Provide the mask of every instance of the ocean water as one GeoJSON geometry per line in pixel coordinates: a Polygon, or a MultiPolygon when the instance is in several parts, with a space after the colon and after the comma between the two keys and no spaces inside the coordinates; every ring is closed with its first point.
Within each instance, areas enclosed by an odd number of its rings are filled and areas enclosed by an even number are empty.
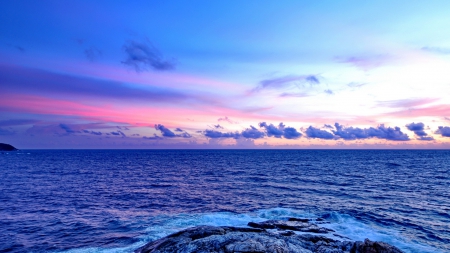
{"type": "Polygon", "coordinates": [[[450,252],[450,151],[446,150],[24,150],[17,152],[0,152],[0,252],[130,252],[150,241],[194,225],[222,225],[245,226],[248,222],[291,217],[323,217],[329,222],[326,226],[353,240],[381,240],[397,246],[406,252],[450,252]]]}

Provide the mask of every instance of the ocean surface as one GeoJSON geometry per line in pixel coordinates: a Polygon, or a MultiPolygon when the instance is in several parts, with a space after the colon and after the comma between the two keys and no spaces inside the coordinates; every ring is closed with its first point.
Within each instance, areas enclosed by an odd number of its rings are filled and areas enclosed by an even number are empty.
{"type": "Polygon", "coordinates": [[[187,227],[198,225],[222,225],[245,226],[248,222],[291,217],[323,217],[329,222],[326,226],[353,240],[381,240],[394,245],[406,252],[450,252],[450,150],[23,150],[16,152],[0,152],[0,252],[130,252],[148,242],[187,227]]]}

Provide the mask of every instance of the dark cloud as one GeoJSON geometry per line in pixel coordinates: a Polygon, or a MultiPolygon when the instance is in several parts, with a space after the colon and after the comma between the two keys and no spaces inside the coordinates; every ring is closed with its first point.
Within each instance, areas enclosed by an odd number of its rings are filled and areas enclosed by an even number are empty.
{"type": "Polygon", "coordinates": [[[268,137],[272,137],[279,138],[283,137],[287,139],[295,139],[299,138],[303,135],[295,129],[291,127],[287,127],[282,123],[281,123],[277,126],[272,125],[274,124],[267,124],[266,122],[262,122],[258,124],[260,125],[258,126],[265,128],[268,137]]]}
{"type": "Polygon", "coordinates": [[[78,97],[83,99],[87,97],[119,99],[122,100],[126,99],[134,101],[138,100],[148,102],[153,102],[176,103],[182,101],[188,101],[196,100],[211,103],[212,99],[199,97],[197,94],[188,94],[177,91],[164,88],[145,86],[137,86],[109,80],[102,80],[98,79],[51,72],[47,71],[17,66],[7,65],[0,64],[0,94],[3,92],[12,92],[23,93],[24,91],[35,94],[42,94],[46,95],[51,94],[61,95],[65,98],[68,96],[74,98],[78,97]]]}
{"type": "Polygon", "coordinates": [[[325,129],[326,128],[333,129],[335,128],[333,126],[328,124],[324,124],[325,129]]]}
{"type": "Polygon", "coordinates": [[[426,141],[430,141],[434,140],[434,138],[430,136],[421,136],[417,139],[420,140],[426,141]]]}
{"type": "Polygon", "coordinates": [[[348,127],[346,128],[338,123],[335,123],[335,126],[336,130],[332,130],[333,133],[343,139],[346,140],[364,139],[370,137],[367,131],[367,129],[356,128],[352,127],[348,127]]]}
{"type": "Polygon", "coordinates": [[[409,136],[408,135],[403,133],[399,127],[393,127],[395,128],[389,127],[385,127],[383,123],[376,128],[370,127],[370,128],[366,130],[370,138],[371,137],[376,137],[382,139],[397,141],[406,141],[410,140],[409,136]]]}
{"type": "Polygon", "coordinates": [[[330,139],[336,139],[341,138],[345,140],[350,140],[363,139],[375,137],[376,138],[397,141],[406,141],[410,140],[407,134],[403,133],[399,127],[386,127],[382,124],[375,128],[373,127],[368,128],[346,127],[343,126],[338,123],[335,123],[336,130],[332,130],[333,133],[310,126],[305,132],[307,136],[311,138],[330,139]]]}
{"type": "Polygon", "coordinates": [[[418,140],[434,140],[434,138],[432,137],[428,137],[428,135],[424,130],[425,126],[423,123],[419,122],[420,123],[413,123],[415,122],[406,125],[406,126],[408,130],[412,131],[419,137],[418,140]]]}
{"type": "Polygon", "coordinates": [[[423,131],[424,129],[424,124],[420,122],[418,123],[413,123],[415,122],[408,124],[406,126],[408,130],[413,131],[423,131]]]}
{"type": "MultiPolygon", "coordinates": [[[[191,138],[192,136],[186,132],[180,134],[176,134],[169,129],[164,126],[160,124],[155,124],[155,129],[160,131],[163,137],[166,137],[171,138],[176,137],[191,138]]],[[[182,130],[179,128],[178,128],[174,131],[182,132],[184,130],[182,130]],[[178,131],[179,130],[181,131],[178,131]]]]}
{"type": "Polygon", "coordinates": [[[185,131],[180,128],[176,128],[174,131],[178,132],[182,132],[185,131]]]}
{"type": "Polygon", "coordinates": [[[232,138],[237,139],[241,136],[240,133],[236,132],[233,132],[223,133],[219,131],[213,130],[206,130],[202,132],[206,137],[215,139],[216,138],[232,138]]]}
{"type": "Polygon", "coordinates": [[[117,131],[115,132],[110,132],[111,135],[118,136],[126,137],[126,135],[121,131],[117,131]]]}
{"type": "Polygon", "coordinates": [[[131,130],[127,127],[121,126],[117,126],[117,129],[122,130],[131,130]]]}
{"type": "Polygon", "coordinates": [[[8,120],[0,120],[0,127],[10,126],[14,126],[25,125],[31,124],[39,122],[40,121],[28,119],[10,119],[8,120]]]}
{"type": "Polygon", "coordinates": [[[292,127],[285,127],[284,130],[283,137],[287,139],[297,139],[301,137],[303,135],[294,128],[292,127]]]}
{"type": "Polygon", "coordinates": [[[98,136],[102,135],[102,132],[98,132],[86,130],[83,130],[83,132],[89,134],[98,135],[98,136]]]}
{"type": "Polygon", "coordinates": [[[329,139],[335,139],[335,136],[331,133],[327,131],[319,129],[320,128],[315,128],[311,126],[309,126],[305,131],[306,136],[309,138],[329,139]]]}
{"type": "Polygon", "coordinates": [[[162,135],[162,136],[171,138],[176,137],[176,134],[174,133],[169,129],[160,124],[155,124],[155,129],[161,131],[162,135]]]}
{"type": "Polygon", "coordinates": [[[160,51],[155,47],[148,41],[142,43],[142,42],[133,41],[129,40],[124,44],[123,49],[126,54],[126,59],[122,63],[133,68],[138,72],[146,70],[151,69],[159,71],[172,70],[174,69],[176,64],[174,59],[164,59],[160,51]]]}
{"type": "Polygon", "coordinates": [[[94,47],[90,47],[90,48],[84,50],[84,53],[87,59],[92,62],[96,61],[102,54],[102,53],[98,48],[94,47]]]}
{"type": "Polygon", "coordinates": [[[260,81],[257,87],[252,90],[254,92],[261,91],[259,90],[266,89],[275,89],[282,88],[284,87],[293,85],[298,86],[306,84],[313,85],[320,84],[319,80],[316,76],[312,75],[291,75],[287,76],[270,79],[267,79],[260,81]]]}
{"type": "Polygon", "coordinates": [[[155,133],[154,136],[149,137],[145,136],[141,137],[144,139],[151,140],[160,140],[165,139],[161,137],[156,135],[155,133]]]}
{"type": "Polygon", "coordinates": [[[251,128],[248,128],[242,131],[241,136],[248,139],[254,139],[263,138],[265,135],[265,133],[260,131],[256,128],[252,126],[249,127],[251,128]]]}
{"type": "Polygon", "coordinates": [[[270,137],[281,138],[283,135],[283,131],[282,127],[284,127],[284,125],[282,125],[282,123],[277,127],[272,124],[269,124],[269,126],[266,122],[262,122],[258,124],[260,125],[258,126],[265,128],[266,132],[267,132],[267,136],[270,137]]]}
{"type": "Polygon", "coordinates": [[[215,129],[223,129],[223,127],[218,124],[217,125],[213,125],[215,129]]]}
{"type": "Polygon", "coordinates": [[[233,124],[238,123],[230,119],[226,116],[227,117],[220,118],[218,119],[219,123],[221,121],[225,121],[231,124],[233,124]]]}
{"type": "Polygon", "coordinates": [[[59,124],[59,127],[64,130],[65,130],[67,134],[78,133],[80,133],[80,131],[76,131],[74,130],[69,126],[65,124],[59,124]]]}
{"type": "Polygon", "coordinates": [[[450,137],[450,127],[446,126],[439,126],[437,131],[434,133],[438,134],[441,134],[441,136],[446,137],[450,137]]]}

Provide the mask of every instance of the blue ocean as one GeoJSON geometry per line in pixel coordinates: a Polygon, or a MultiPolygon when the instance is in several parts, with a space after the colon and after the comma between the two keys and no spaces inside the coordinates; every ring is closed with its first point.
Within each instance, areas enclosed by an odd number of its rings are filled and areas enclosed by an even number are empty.
{"type": "Polygon", "coordinates": [[[450,150],[22,150],[0,153],[0,252],[131,252],[148,242],[185,228],[197,225],[221,225],[244,226],[249,222],[291,217],[322,218],[329,222],[326,226],[353,240],[381,240],[394,245],[406,252],[450,252],[450,150]]]}

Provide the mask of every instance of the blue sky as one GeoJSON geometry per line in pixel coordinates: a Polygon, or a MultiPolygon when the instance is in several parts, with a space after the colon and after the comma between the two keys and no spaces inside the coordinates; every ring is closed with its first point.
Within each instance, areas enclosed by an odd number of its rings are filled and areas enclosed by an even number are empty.
{"type": "Polygon", "coordinates": [[[448,1],[319,1],[229,1],[223,2],[201,1],[132,1],[6,1],[0,5],[0,142],[8,142],[22,148],[450,148],[450,130],[450,34],[446,32],[450,24],[448,1]]]}

